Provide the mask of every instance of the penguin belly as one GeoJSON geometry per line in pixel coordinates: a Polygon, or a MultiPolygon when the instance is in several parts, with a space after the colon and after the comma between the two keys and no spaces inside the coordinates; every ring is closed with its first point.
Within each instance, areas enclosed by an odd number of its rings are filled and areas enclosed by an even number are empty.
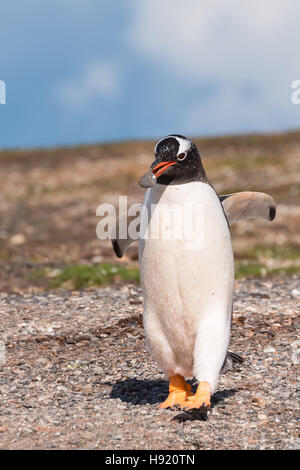
{"type": "Polygon", "coordinates": [[[191,182],[179,185],[161,185],[157,184],[146,192],[141,219],[141,227],[139,243],[139,256],[141,283],[144,296],[144,329],[147,343],[156,360],[168,378],[176,374],[208,381],[214,389],[228,348],[232,308],[232,300],[234,280],[234,266],[231,239],[227,221],[217,194],[209,184],[202,182],[191,182]]]}

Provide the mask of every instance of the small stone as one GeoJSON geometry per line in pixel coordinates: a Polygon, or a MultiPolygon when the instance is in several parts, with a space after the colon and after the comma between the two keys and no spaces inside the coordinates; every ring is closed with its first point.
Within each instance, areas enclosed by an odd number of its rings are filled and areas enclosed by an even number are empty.
{"type": "Polygon", "coordinates": [[[49,361],[45,358],[41,357],[40,359],[39,357],[36,361],[37,365],[45,366],[45,365],[49,364],[49,361]]]}
{"type": "Polygon", "coordinates": [[[26,237],[22,234],[15,234],[10,237],[9,241],[11,245],[15,245],[16,246],[24,244],[26,241],[26,237]]]}
{"type": "Polygon", "coordinates": [[[57,388],[58,391],[65,393],[69,392],[68,391],[67,387],[63,386],[64,385],[59,385],[57,388]]]}
{"type": "Polygon", "coordinates": [[[264,348],[264,353],[272,353],[276,351],[272,346],[267,346],[269,347],[264,348]]]}
{"type": "Polygon", "coordinates": [[[293,289],[291,292],[292,295],[295,296],[300,296],[300,290],[298,289],[293,289]]]}
{"type": "Polygon", "coordinates": [[[152,171],[150,170],[142,176],[139,181],[139,185],[144,188],[153,187],[156,182],[156,178],[152,171]]]}
{"type": "Polygon", "coordinates": [[[262,421],[265,420],[267,420],[268,419],[266,415],[264,414],[258,414],[258,419],[262,421]]]}
{"type": "Polygon", "coordinates": [[[255,397],[255,395],[252,399],[252,403],[253,402],[255,406],[265,406],[265,401],[260,397],[255,397]]]}
{"type": "Polygon", "coordinates": [[[93,390],[92,386],[89,384],[86,385],[82,387],[82,391],[85,393],[90,394],[93,390]]]}
{"type": "Polygon", "coordinates": [[[92,263],[94,264],[98,264],[103,262],[103,257],[101,256],[94,256],[91,260],[92,263]]]}
{"type": "Polygon", "coordinates": [[[61,269],[58,268],[54,268],[47,271],[47,277],[50,278],[54,278],[58,276],[62,272],[61,269]]]}

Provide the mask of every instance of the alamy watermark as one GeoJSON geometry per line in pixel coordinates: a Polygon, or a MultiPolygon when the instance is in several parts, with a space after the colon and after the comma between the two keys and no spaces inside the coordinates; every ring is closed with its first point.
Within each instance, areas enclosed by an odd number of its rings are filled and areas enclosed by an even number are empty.
{"type": "Polygon", "coordinates": [[[300,104],[300,80],[294,80],[291,85],[291,88],[296,91],[294,91],[291,96],[291,100],[293,104],[300,104]]]}
{"type": "Polygon", "coordinates": [[[163,204],[165,203],[147,205],[135,204],[128,207],[127,202],[127,196],[119,196],[119,206],[117,211],[114,205],[106,203],[99,205],[95,214],[102,219],[97,224],[96,232],[98,238],[102,240],[106,239],[133,240],[143,239],[162,240],[169,240],[171,239],[185,242],[188,249],[198,249],[203,243],[203,229],[204,207],[202,203],[196,204],[187,203],[181,204],[163,204]]]}
{"type": "Polygon", "coordinates": [[[0,104],[6,104],[6,83],[2,80],[0,80],[0,104]]]}

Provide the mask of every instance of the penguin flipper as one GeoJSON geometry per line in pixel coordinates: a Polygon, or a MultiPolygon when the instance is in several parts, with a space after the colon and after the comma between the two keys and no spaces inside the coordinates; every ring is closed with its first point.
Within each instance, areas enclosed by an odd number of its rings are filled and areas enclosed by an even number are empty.
{"type": "Polygon", "coordinates": [[[121,216],[116,220],[116,224],[113,228],[112,233],[116,236],[111,238],[112,245],[115,253],[118,258],[122,258],[127,249],[130,245],[138,240],[138,236],[140,229],[140,224],[141,212],[142,204],[134,204],[134,211],[139,211],[139,215],[129,215],[129,213],[121,216]],[[130,223],[135,219],[134,230],[131,231],[129,228],[130,223]]]}
{"type": "Polygon", "coordinates": [[[253,218],[262,218],[271,221],[275,218],[276,212],[276,207],[273,198],[267,194],[259,192],[246,191],[225,195],[218,196],[221,202],[230,225],[238,221],[253,218]]]}
{"type": "MultiPolygon", "coordinates": [[[[247,191],[218,196],[230,225],[238,221],[253,218],[261,218],[271,221],[275,218],[276,212],[276,208],[275,203],[272,197],[264,193],[247,191]]],[[[113,232],[116,236],[111,239],[113,248],[115,253],[118,258],[122,258],[127,249],[130,245],[138,240],[138,237],[132,237],[130,234],[129,225],[131,221],[135,219],[136,233],[139,233],[142,204],[136,204],[134,209],[140,211],[140,215],[124,215],[119,217],[116,222],[113,232]],[[122,226],[122,230],[124,232],[124,236],[120,236],[119,226],[122,226]]]]}

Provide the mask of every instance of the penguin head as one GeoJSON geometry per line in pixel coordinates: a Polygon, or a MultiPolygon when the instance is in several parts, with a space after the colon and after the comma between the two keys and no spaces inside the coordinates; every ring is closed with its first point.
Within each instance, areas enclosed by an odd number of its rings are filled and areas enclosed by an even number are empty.
{"type": "Polygon", "coordinates": [[[150,167],[150,170],[141,178],[139,183],[143,187],[152,187],[156,182],[160,184],[179,184],[201,180],[207,180],[199,152],[195,144],[185,136],[174,134],[165,137],[158,142],[155,147],[155,160],[150,167]]]}

